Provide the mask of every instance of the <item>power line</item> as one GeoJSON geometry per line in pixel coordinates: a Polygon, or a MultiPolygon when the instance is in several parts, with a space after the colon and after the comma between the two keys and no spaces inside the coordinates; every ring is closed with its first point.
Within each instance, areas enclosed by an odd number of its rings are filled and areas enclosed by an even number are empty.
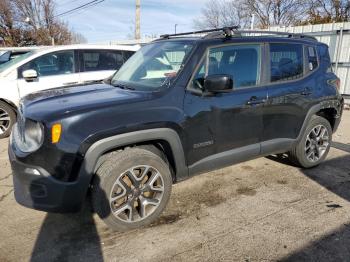
{"type": "Polygon", "coordinates": [[[106,0],[94,0],[89,2],[85,4],[84,4],[72,9],[59,14],[54,17],[59,17],[65,15],[73,13],[77,11],[78,11],[94,6],[106,0]]]}
{"type": "Polygon", "coordinates": [[[85,4],[79,6],[70,10],[68,10],[57,15],[54,17],[59,17],[65,15],[70,14],[74,12],[82,10],[96,5],[101,3],[105,1],[106,0],[94,0],[92,1],[91,1],[85,4]]]}
{"type": "Polygon", "coordinates": [[[68,1],[61,3],[63,2],[57,3],[55,4],[58,6],[65,6],[69,4],[71,4],[75,2],[79,1],[81,0],[68,0],[68,1]]]}

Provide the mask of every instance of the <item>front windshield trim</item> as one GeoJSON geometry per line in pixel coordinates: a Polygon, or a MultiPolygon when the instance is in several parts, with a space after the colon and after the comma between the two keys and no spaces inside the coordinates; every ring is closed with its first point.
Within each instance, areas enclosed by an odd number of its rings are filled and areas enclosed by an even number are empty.
{"type": "Polygon", "coordinates": [[[194,40],[179,40],[173,41],[161,41],[153,42],[143,47],[130,58],[120,69],[114,76],[111,81],[111,85],[116,86],[120,85],[130,87],[127,89],[133,89],[137,91],[158,91],[158,90],[171,87],[178,79],[195,49],[196,44],[194,40]],[[141,68],[145,71],[141,77],[134,82],[132,78],[140,68],[135,67],[141,67],[150,66],[155,60],[158,64],[158,70],[149,70],[141,68]],[[168,56],[181,52],[183,53],[181,59],[172,64],[168,56]],[[124,74],[129,75],[129,78],[125,78],[124,74]],[[134,70],[131,74],[128,70],[134,70]],[[151,55],[145,55],[151,52],[151,55]],[[166,54],[167,50],[169,54],[166,54]],[[160,58],[159,55],[163,55],[160,58]]]}

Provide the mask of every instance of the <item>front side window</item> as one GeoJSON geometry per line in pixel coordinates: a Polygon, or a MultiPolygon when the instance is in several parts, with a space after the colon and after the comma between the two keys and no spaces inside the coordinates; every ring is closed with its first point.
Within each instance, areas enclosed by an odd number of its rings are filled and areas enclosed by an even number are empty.
{"type": "Polygon", "coordinates": [[[275,82],[293,80],[301,78],[303,75],[303,46],[300,44],[291,44],[279,43],[277,44],[270,44],[270,52],[271,82],[275,82]]]}
{"type": "Polygon", "coordinates": [[[69,51],[65,51],[55,52],[38,57],[29,62],[22,66],[19,70],[20,76],[22,76],[22,72],[26,70],[31,69],[36,70],[39,76],[49,76],[58,75],[71,74],[75,72],[74,61],[74,51],[73,50],[69,51]]]}
{"type": "Polygon", "coordinates": [[[233,81],[233,89],[239,89],[258,85],[260,78],[260,45],[230,45],[230,46],[211,48],[206,58],[199,67],[192,81],[192,88],[198,88],[202,89],[203,87],[205,77],[209,75],[215,75],[222,74],[229,75],[233,81]]]}
{"type": "Polygon", "coordinates": [[[180,70],[184,65],[185,62],[193,47],[192,41],[161,41],[146,45],[131,57],[120,69],[112,79],[111,84],[120,87],[126,86],[133,89],[142,90],[154,90],[169,86],[174,81],[180,70]]]}

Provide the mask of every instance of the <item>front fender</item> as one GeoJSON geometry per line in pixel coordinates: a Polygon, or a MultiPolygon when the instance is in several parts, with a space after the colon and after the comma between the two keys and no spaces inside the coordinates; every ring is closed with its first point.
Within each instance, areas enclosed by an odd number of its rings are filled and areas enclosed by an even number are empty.
{"type": "Polygon", "coordinates": [[[163,140],[169,143],[170,146],[175,159],[176,179],[178,180],[182,180],[188,177],[188,169],[186,165],[182,143],[177,132],[169,128],[154,128],[156,129],[151,129],[131,132],[108,137],[98,141],[91,145],[87,151],[80,169],[78,179],[82,186],[86,190],[84,194],[85,195],[90,184],[92,177],[95,173],[97,171],[99,158],[105,153],[114,149],[121,147],[138,143],[157,140],[163,140]]]}

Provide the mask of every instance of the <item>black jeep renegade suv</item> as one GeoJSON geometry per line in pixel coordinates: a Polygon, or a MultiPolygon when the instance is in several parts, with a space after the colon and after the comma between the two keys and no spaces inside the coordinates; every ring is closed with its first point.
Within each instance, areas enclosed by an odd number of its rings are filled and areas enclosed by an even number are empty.
{"type": "Polygon", "coordinates": [[[21,103],[18,114],[18,123],[14,126],[9,145],[9,154],[12,166],[16,201],[25,206],[51,212],[69,212],[79,210],[90,190],[93,208],[109,227],[118,230],[126,230],[149,224],[159,216],[169,200],[172,184],[198,174],[250,159],[271,154],[286,153],[297,164],[305,168],[316,166],[324,160],[329,150],[332,136],[339,124],[344,102],[338,92],[339,80],[332,70],[327,46],[313,38],[302,35],[262,33],[258,35],[226,28],[198,37],[167,35],[145,46],[128,60],[126,64],[110,79],[104,83],[51,90],[29,95],[21,103]]]}

